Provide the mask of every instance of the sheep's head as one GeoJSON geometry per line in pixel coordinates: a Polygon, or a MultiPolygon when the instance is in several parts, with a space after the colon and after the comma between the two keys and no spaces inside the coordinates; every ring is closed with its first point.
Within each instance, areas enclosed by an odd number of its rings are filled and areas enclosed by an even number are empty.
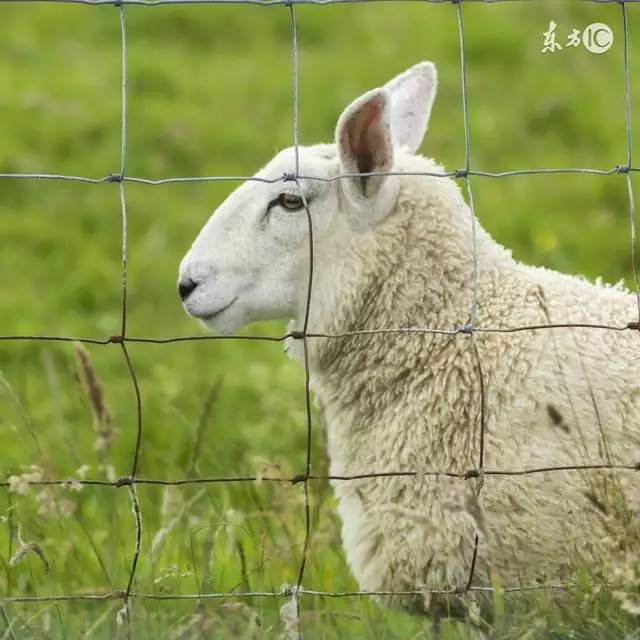
{"type": "Polygon", "coordinates": [[[283,150],[251,179],[239,186],[218,208],[204,226],[180,265],[178,287],[187,314],[200,320],[214,333],[231,334],[252,321],[297,317],[307,296],[309,265],[309,217],[312,225],[314,250],[329,249],[340,255],[340,247],[347,246],[354,234],[366,233],[382,221],[395,209],[398,192],[398,177],[393,175],[353,176],[392,172],[398,151],[415,153],[424,136],[436,91],[436,69],[431,62],[422,62],[401,73],[384,86],[367,92],[348,105],[338,119],[334,144],[299,147],[283,150]]]}

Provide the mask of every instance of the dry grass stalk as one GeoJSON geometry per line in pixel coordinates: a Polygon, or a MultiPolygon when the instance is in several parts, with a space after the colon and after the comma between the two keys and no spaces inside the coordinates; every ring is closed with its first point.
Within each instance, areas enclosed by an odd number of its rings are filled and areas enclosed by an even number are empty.
{"type": "Polygon", "coordinates": [[[110,443],[114,441],[117,434],[117,430],[114,425],[112,412],[106,402],[102,384],[90,359],[87,349],[81,343],[76,343],[75,347],[82,388],[89,400],[93,416],[93,426],[97,437],[93,447],[105,456],[107,455],[110,443]]]}

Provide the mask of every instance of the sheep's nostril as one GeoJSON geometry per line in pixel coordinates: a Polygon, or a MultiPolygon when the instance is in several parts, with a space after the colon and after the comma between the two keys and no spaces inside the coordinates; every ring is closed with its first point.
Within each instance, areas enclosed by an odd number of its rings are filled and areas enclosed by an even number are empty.
{"type": "Polygon", "coordinates": [[[189,296],[198,286],[196,282],[189,278],[185,277],[180,279],[178,285],[178,290],[180,297],[184,302],[189,296]]]}

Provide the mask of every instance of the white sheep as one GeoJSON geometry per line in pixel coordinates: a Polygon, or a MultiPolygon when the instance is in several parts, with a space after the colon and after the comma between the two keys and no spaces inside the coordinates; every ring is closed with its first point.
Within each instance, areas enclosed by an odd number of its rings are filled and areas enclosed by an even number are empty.
{"type": "MultiPolygon", "coordinates": [[[[585,564],[606,576],[610,558],[621,546],[623,515],[640,509],[640,489],[633,471],[556,471],[517,476],[482,475],[470,478],[424,474],[436,470],[462,473],[480,466],[481,419],[484,415],[484,469],[524,471],[542,467],[610,463],[630,466],[640,462],[640,332],[631,329],[553,328],[512,332],[452,331],[470,325],[474,278],[472,215],[454,178],[400,173],[444,174],[443,167],[415,153],[423,139],[436,91],[437,78],[434,64],[424,61],[350,103],[338,119],[334,143],[298,147],[299,183],[277,179],[296,170],[295,149],[282,150],[255,177],[235,190],[209,219],[180,265],[179,289],[187,312],[218,334],[231,334],[252,321],[287,318],[291,329],[303,330],[307,300],[310,256],[307,204],[313,227],[313,272],[308,333],[333,334],[413,327],[446,329],[453,332],[362,333],[345,337],[308,337],[311,386],[323,410],[331,475],[348,476],[378,472],[418,471],[418,475],[332,481],[343,525],[342,536],[347,561],[362,591],[406,591],[466,588],[478,535],[473,585],[515,587],[573,580],[575,568],[585,564]],[[379,172],[388,174],[363,177],[338,175],[379,172]]],[[[524,326],[575,323],[624,326],[638,320],[637,298],[619,286],[611,287],[515,261],[476,221],[477,289],[476,328],[505,329],[524,326]]],[[[470,591],[467,595],[383,597],[382,603],[427,615],[468,615],[470,608],[490,616],[491,591],[470,591]]],[[[289,339],[290,355],[303,359],[303,340],[289,339]]]]}

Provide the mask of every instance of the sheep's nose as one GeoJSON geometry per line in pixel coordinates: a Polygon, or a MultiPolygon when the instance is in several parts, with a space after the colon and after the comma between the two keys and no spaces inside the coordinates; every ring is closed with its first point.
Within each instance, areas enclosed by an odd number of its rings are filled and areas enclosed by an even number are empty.
{"type": "Polygon", "coordinates": [[[184,302],[189,296],[197,287],[197,283],[190,278],[184,277],[179,280],[178,286],[178,290],[180,297],[184,302]]]}

